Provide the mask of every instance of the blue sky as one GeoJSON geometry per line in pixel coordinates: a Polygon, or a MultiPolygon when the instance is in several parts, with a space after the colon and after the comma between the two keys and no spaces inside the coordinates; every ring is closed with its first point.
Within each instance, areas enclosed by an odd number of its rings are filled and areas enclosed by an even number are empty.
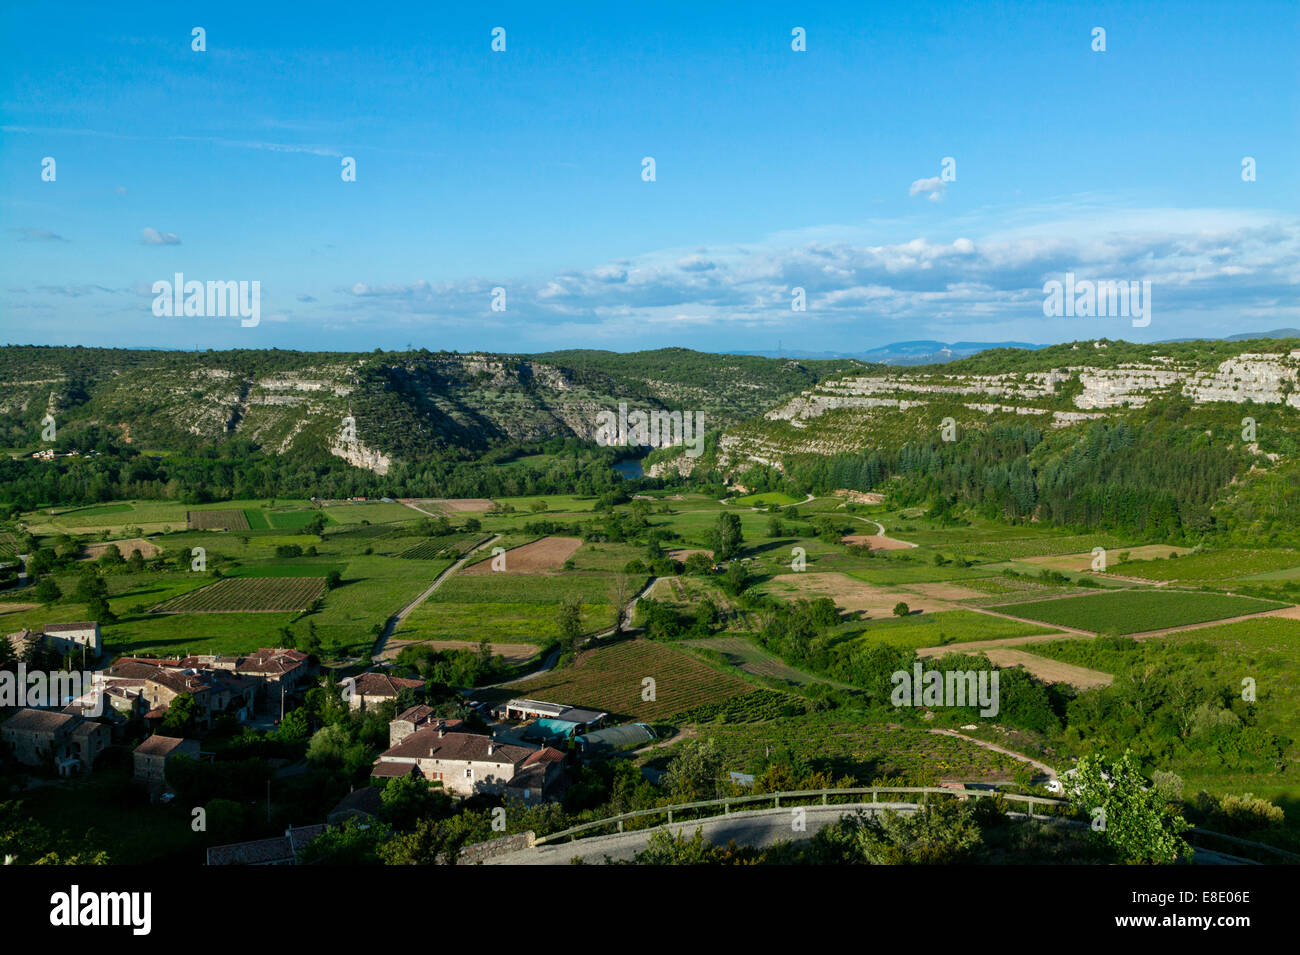
{"type": "Polygon", "coordinates": [[[1300,56],[1300,4],[971,4],[717,5],[496,5],[460,12],[427,5],[188,5],[7,5],[0,25],[0,342],[171,347],[390,348],[532,351],[571,347],[855,351],[905,339],[1054,341],[1103,336],[1153,340],[1300,326],[1300,56]],[[1042,285],[1069,270],[1084,279],[1152,282],[1152,324],[1138,329],[1122,318],[1044,318],[1042,285]],[[154,317],[152,283],[179,272],[189,279],[261,282],[261,320],[154,317]],[[341,157],[356,158],[357,181],[341,181],[341,157]],[[793,287],[806,289],[807,311],[791,311],[793,287]],[[194,26],[206,29],[206,52],[190,49],[194,26]],[[807,51],[791,50],[792,28],[805,28],[807,51]],[[43,157],[56,159],[56,181],[41,181],[43,157]],[[493,287],[506,289],[506,311],[491,310],[493,287]],[[506,51],[492,52],[492,29],[505,28],[506,51]],[[1093,27],[1106,29],[1106,52],[1093,51],[1093,27]],[[940,181],[943,157],[955,160],[955,180],[940,181]],[[642,181],[645,156],[655,157],[656,181],[642,181]],[[1257,180],[1242,181],[1245,156],[1256,160],[1257,180]]]}

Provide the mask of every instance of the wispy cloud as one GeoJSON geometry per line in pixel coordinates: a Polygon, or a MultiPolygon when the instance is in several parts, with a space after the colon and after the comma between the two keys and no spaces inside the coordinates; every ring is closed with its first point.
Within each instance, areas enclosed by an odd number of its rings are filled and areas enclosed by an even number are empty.
{"type": "Polygon", "coordinates": [[[151,227],[146,227],[142,230],[140,243],[147,245],[181,245],[181,239],[175,233],[165,232],[161,232],[151,227]]]}
{"type": "Polygon", "coordinates": [[[58,234],[46,229],[40,228],[16,228],[9,230],[19,234],[19,241],[48,242],[68,242],[69,240],[58,234]]]}

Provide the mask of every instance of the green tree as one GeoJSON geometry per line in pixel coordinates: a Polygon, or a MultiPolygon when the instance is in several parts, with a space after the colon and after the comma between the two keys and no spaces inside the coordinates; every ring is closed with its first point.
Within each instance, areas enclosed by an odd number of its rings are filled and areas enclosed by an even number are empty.
{"type": "Polygon", "coordinates": [[[37,601],[47,606],[51,605],[61,599],[63,595],[55,580],[51,577],[45,577],[36,585],[35,594],[37,601]]]}
{"type": "Polygon", "coordinates": [[[723,757],[713,737],[705,740],[691,740],[684,744],[680,752],[670,763],[664,777],[664,784],[675,802],[688,802],[720,798],[726,793],[727,781],[723,757]]]}
{"type": "Polygon", "coordinates": [[[738,554],[743,543],[743,537],[740,519],[738,514],[727,512],[718,515],[716,522],[710,533],[710,546],[714,553],[715,560],[720,561],[729,560],[738,554]]]}
{"type": "Polygon", "coordinates": [[[1108,763],[1099,755],[1089,755],[1080,759],[1077,768],[1077,778],[1070,794],[1072,804],[1090,817],[1094,839],[1103,843],[1125,862],[1144,864],[1169,864],[1192,851],[1180,834],[1190,827],[1178,810],[1167,803],[1160,790],[1149,785],[1130,749],[1119,760],[1108,763]]]}
{"type": "Polygon", "coordinates": [[[557,627],[563,644],[571,650],[576,650],[583,635],[583,629],[581,615],[581,602],[577,596],[569,595],[561,600],[557,613],[557,627]]]}
{"type": "Polygon", "coordinates": [[[183,735],[192,729],[199,714],[198,703],[192,694],[183,692],[179,694],[170,702],[162,721],[162,728],[167,731],[183,735]]]}
{"type": "Polygon", "coordinates": [[[905,602],[899,601],[894,607],[892,612],[895,616],[900,618],[908,616],[911,613],[909,605],[905,602]]]}

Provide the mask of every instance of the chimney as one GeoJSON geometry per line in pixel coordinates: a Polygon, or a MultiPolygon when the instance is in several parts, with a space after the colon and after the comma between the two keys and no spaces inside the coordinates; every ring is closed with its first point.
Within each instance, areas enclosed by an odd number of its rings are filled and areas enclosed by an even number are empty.
{"type": "Polygon", "coordinates": [[[492,756],[495,750],[495,741],[489,741],[487,748],[487,755],[492,756]]]}
{"type": "Polygon", "coordinates": [[[439,720],[437,725],[439,738],[444,738],[446,734],[446,726],[445,721],[439,720]]]}

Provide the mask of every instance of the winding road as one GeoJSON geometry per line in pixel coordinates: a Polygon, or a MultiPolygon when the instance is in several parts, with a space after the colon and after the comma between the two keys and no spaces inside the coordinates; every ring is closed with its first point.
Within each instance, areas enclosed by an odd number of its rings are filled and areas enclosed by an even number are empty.
{"type": "Polygon", "coordinates": [[[372,663],[381,663],[389,639],[396,629],[410,614],[430,597],[448,577],[458,570],[476,553],[500,540],[502,535],[497,534],[477,545],[456,562],[442,571],[424,591],[396,614],[390,617],[372,652],[372,663]]]}

